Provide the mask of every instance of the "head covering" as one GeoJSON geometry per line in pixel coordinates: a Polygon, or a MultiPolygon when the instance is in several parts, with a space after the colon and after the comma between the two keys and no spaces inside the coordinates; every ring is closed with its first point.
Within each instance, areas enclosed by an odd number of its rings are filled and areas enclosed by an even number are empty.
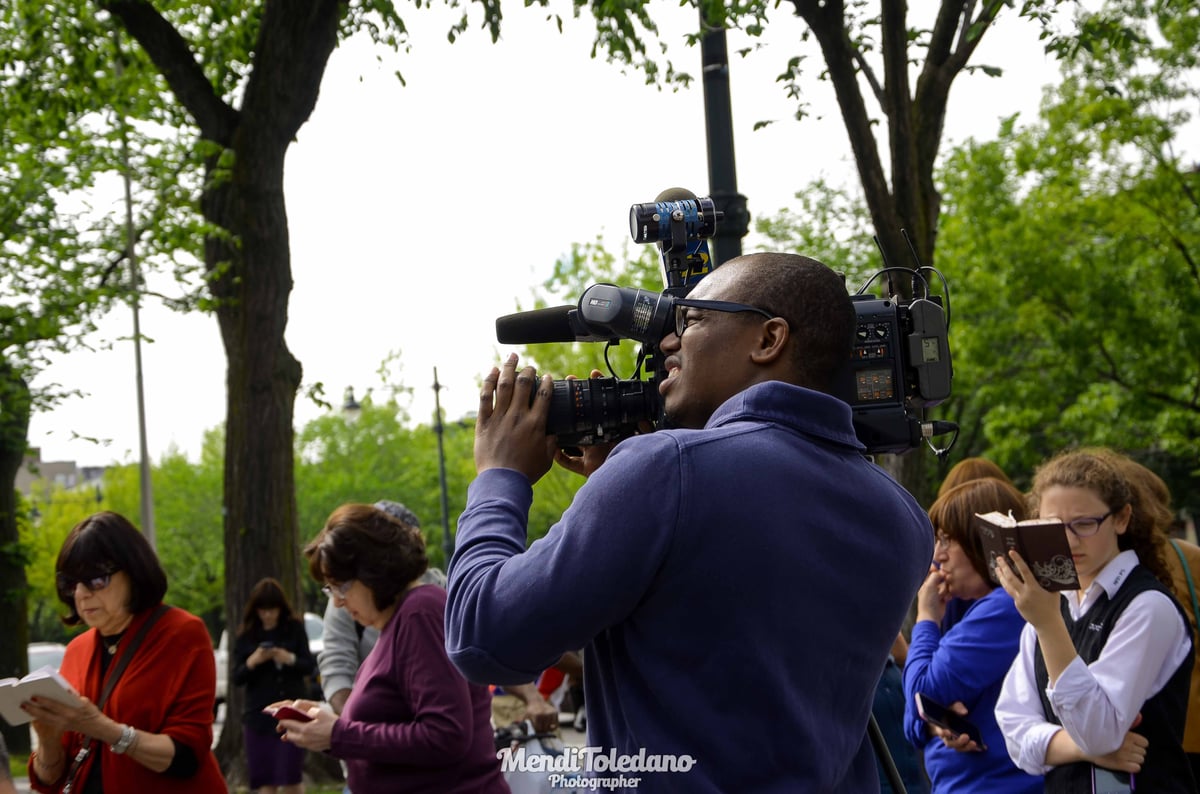
{"type": "MultiPolygon", "coordinates": [[[[420,522],[416,515],[402,503],[386,500],[380,500],[372,506],[406,523],[415,528],[420,529],[420,522]]],[[[431,567],[420,578],[421,583],[434,584],[446,588],[447,578],[445,573],[439,569],[431,567]]]]}
{"type": "Polygon", "coordinates": [[[421,527],[420,521],[414,513],[402,503],[388,500],[381,500],[374,503],[374,507],[418,529],[421,527]]]}

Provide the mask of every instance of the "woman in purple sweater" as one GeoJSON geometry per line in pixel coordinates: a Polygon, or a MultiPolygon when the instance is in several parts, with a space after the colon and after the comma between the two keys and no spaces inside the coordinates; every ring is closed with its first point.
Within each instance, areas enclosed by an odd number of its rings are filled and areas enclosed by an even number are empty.
{"type": "Polygon", "coordinates": [[[357,794],[390,794],[394,792],[483,793],[508,792],[494,747],[490,716],[490,694],[486,686],[468,683],[447,658],[444,642],[445,590],[418,582],[428,565],[421,531],[368,504],[348,504],[337,509],[304,551],[313,577],[325,584],[323,590],[360,624],[380,629],[380,639],[359,668],[352,691],[339,717],[308,700],[291,703],[314,718],[310,721],[281,720],[279,724],[284,739],[312,751],[326,751],[347,763],[349,788],[357,794]]]}

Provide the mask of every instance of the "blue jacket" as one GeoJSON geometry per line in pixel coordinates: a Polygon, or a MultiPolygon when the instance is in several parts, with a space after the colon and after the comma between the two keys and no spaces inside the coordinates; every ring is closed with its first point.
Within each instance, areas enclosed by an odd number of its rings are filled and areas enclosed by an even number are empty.
{"type": "Polygon", "coordinates": [[[862,454],[844,401],[777,381],[746,389],[719,407],[703,430],[666,430],[621,441],[546,537],[525,550],[527,516],[533,494],[526,478],[513,470],[486,470],[471,484],[451,566],[446,627],[449,656],[469,679],[503,684],[530,681],[568,649],[584,648],[589,744],[622,754],[658,754],[695,759],[688,772],[637,773],[639,792],[877,792],[878,778],[866,727],[875,688],[894,639],[932,556],[932,529],[916,501],[862,454]]]}
{"type": "Polygon", "coordinates": [[[999,586],[985,596],[969,604],[959,620],[943,634],[933,620],[915,623],[903,674],[905,697],[905,734],[916,747],[924,748],[925,766],[935,793],[1008,794],[1043,792],[1043,777],[1026,774],[1012,763],[993,711],[1005,676],[1018,651],[1020,635],[1025,623],[1009,595],[999,586]],[[978,726],[987,750],[980,753],[963,753],[946,747],[942,741],[928,734],[916,708],[914,696],[918,691],[946,707],[959,700],[968,708],[967,719],[978,726]]]}

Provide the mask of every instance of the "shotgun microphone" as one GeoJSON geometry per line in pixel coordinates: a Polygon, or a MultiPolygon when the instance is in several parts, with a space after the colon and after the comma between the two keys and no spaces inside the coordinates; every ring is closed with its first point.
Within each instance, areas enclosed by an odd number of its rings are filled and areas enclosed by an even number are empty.
{"type": "Polygon", "coordinates": [[[497,341],[504,344],[531,344],[585,341],[608,341],[613,335],[598,335],[590,328],[577,319],[577,307],[573,305],[560,306],[515,313],[499,317],[495,320],[497,341]]]}

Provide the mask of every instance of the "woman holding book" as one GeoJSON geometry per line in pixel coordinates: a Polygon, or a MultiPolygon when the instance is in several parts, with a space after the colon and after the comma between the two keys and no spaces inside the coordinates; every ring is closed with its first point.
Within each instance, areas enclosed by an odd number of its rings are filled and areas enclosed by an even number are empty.
{"type": "Polygon", "coordinates": [[[966,481],[943,492],[928,511],[936,539],[933,566],[917,597],[917,613],[903,675],[905,702],[904,730],[909,741],[924,752],[925,766],[934,793],[987,792],[998,794],[1032,794],[1043,790],[1042,779],[1018,769],[1009,758],[993,710],[1005,675],[1016,654],[1024,621],[1009,595],[991,580],[982,545],[972,526],[975,513],[1012,511],[1015,518],[1024,518],[1024,497],[1009,483],[991,477],[966,481]],[[956,734],[923,721],[915,704],[918,693],[957,712],[979,728],[980,743],[964,734],[956,734]]]}
{"type": "Polygon", "coordinates": [[[1046,792],[1092,791],[1115,780],[1124,785],[1134,772],[1136,790],[1168,793],[1197,791],[1182,743],[1193,651],[1190,631],[1180,606],[1170,594],[1170,576],[1163,557],[1164,537],[1156,530],[1149,506],[1112,458],[1117,453],[1082,450],[1060,454],[1041,467],[1035,475],[1031,498],[1039,516],[1064,522],[1081,589],[1052,594],[1041,587],[1017,552],[1009,552],[1015,571],[1004,565],[995,566],[1002,583],[1026,621],[1020,652],[1006,678],[995,711],[1012,759],[1024,770],[1046,775],[1046,792]]]}
{"type": "Polygon", "coordinates": [[[29,777],[33,791],[72,794],[100,792],[167,792],[182,794],[209,794],[228,791],[211,748],[216,672],[211,640],[202,620],[181,609],[164,606],[167,577],[146,538],[123,515],[100,511],[74,526],[60,549],[56,564],[57,593],[69,612],[62,620],[69,626],[84,624],[90,628],[69,642],[59,672],[83,698],[78,708],[40,697],[22,705],[32,717],[40,748],[30,756],[29,777]]]}

